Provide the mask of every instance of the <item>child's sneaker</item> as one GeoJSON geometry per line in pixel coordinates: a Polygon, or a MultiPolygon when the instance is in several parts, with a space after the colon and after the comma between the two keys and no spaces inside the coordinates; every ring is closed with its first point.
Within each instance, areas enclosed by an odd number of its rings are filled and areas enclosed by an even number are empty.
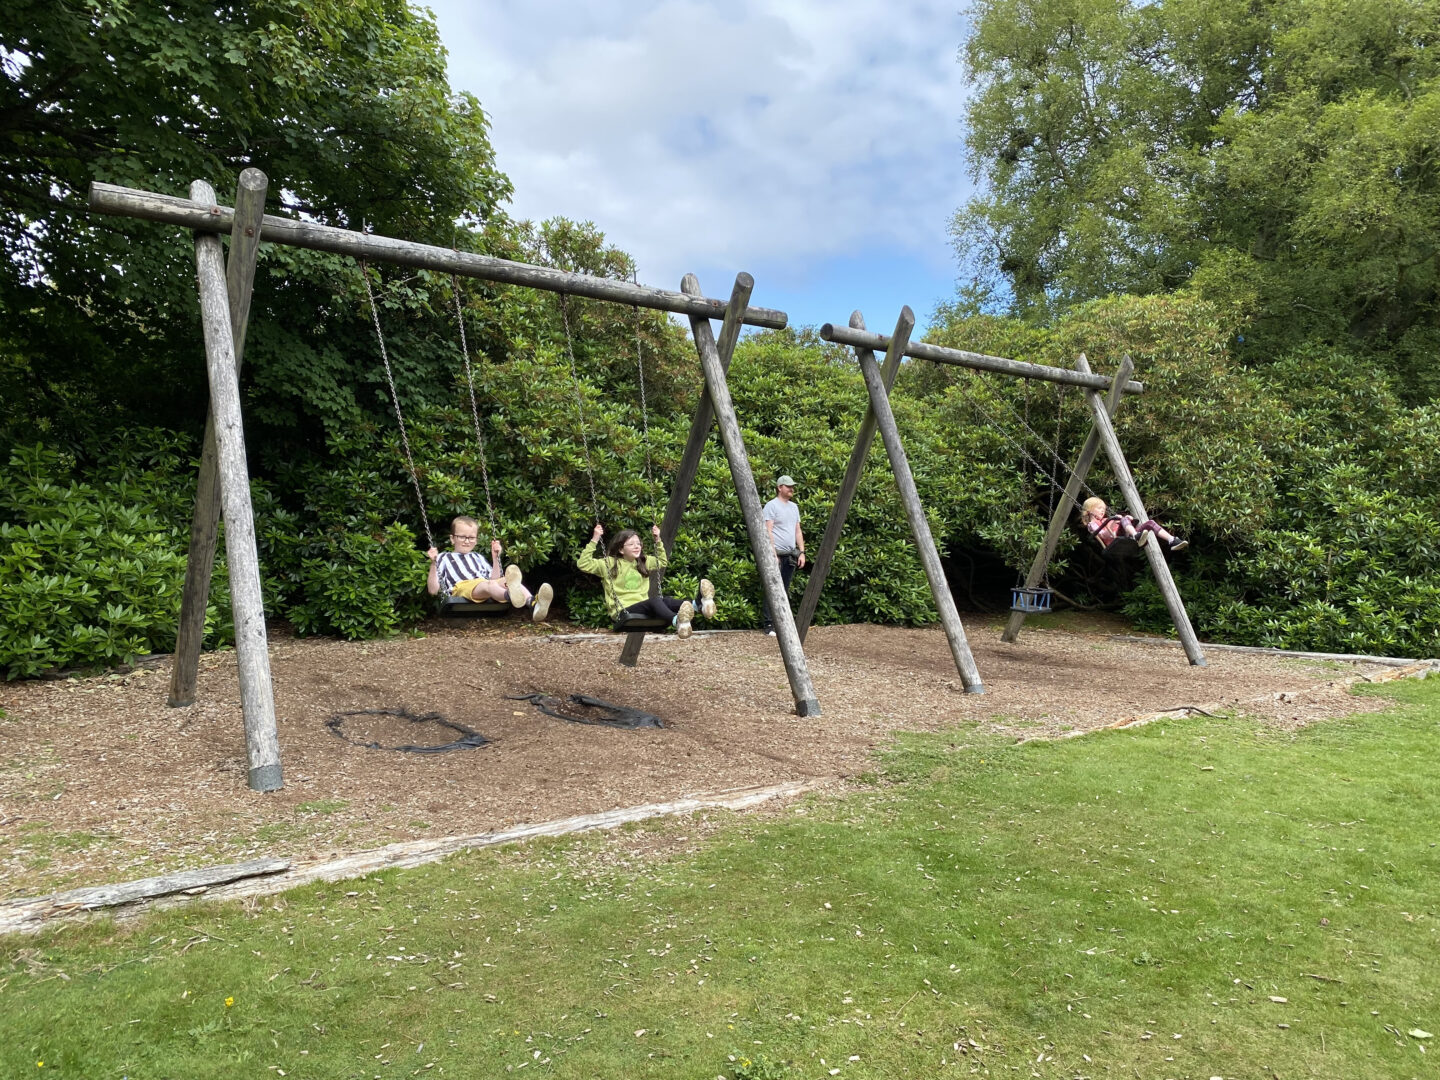
{"type": "Polygon", "coordinates": [[[702,578],[699,584],[699,594],[700,598],[699,609],[702,616],[707,620],[713,620],[716,615],[716,607],[714,599],[714,586],[710,580],[702,578]]]}
{"type": "Polygon", "coordinates": [[[505,568],[504,578],[510,603],[517,608],[524,607],[529,599],[522,584],[522,573],[518,566],[511,564],[505,568]]]}
{"type": "Polygon", "coordinates": [[[553,597],[553,587],[548,583],[543,583],[533,598],[531,620],[536,623],[544,622],[548,618],[548,613],[553,597]]]}
{"type": "Polygon", "coordinates": [[[694,605],[688,600],[682,603],[677,615],[675,625],[677,638],[684,639],[690,637],[692,633],[692,622],[694,615],[694,605]]]}
{"type": "Polygon", "coordinates": [[[1169,548],[1170,552],[1179,552],[1185,550],[1189,545],[1188,541],[1179,537],[1175,537],[1170,543],[1169,548]]]}
{"type": "Polygon", "coordinates": [[[1139,533],[1136,537],[1136,542],[1137,546],[1143,548],[1149,543],[1151,534],[1148,530],[1139,533]]]}

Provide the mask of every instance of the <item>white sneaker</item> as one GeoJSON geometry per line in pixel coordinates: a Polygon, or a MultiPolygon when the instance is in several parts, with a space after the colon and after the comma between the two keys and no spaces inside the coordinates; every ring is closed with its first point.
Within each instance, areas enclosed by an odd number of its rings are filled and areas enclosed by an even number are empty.
{"type": "Polygon", "coordinates": [[[773,628],[766,631],[766,635],[772,637],[776,636],[776,632],[773,628]]]}
{"type": "Polygon", "coordinates": [[[688,600],[683,602],[678,612],[675,625],[677,638],[684,639],[690,637],[692,633],[692,622],[694,614],[694,605],[688,600]]]}
{"type": "Polygon", "coordinates": [[[706,620],[713,620],[716,615],[716,607],[714,599],[714,586],[710,580],[702,578],[699,584],[700,598],[700,613],[706,620]]]}
{"type": "Polygon", "coordinates": [[[528,598],[522,583],[522,573],[518,566],[511,564],[505,568],[504,576],[509,600],[513,607],[520,608],[526,605],[528,598]]]}
{"type": "Polygon", "coordinates": [[[533,598],[531,620],[536,623],[544,622],[548,616],[549,607],[553,598],[553,587],[548,583],[543,583],[533,598]]]}

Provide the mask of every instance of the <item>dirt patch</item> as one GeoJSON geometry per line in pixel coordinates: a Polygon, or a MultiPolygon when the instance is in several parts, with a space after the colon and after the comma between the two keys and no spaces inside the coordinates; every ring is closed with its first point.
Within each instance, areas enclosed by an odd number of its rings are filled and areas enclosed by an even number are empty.
{"type": "MultiPolygon", "coordinates": [[[[987,693],[964,695],[942,630],[864,626],[818,627],[810,633],[806,648],[823,715],[796,717],[776,641],[754,632],[647,642],[636,669],[619,666],[620,637],[561,644],[530,625],[428,625],[426,636],[360,644],[272,636],[272,661],[285,788],[265,796],[249,791],[233,652],[203,656],[196,705],[167,709],[168,663],[122,675],[7,685],[0,696],[0,898],[11,898],[265,855],[311,858],[361,850],[400,840],[475,833],[731,788],[860,773],[895,730],[940,730],[962,724],[1021,738],[1097,729],[1127,718],[1189,705],[1229,707],[1286,727],[1381,706],[1349,694],[1342,679],[1383,669],[1229,653],[1212,654],[1207,668],[1190,668],[1179,652],[1056,629],[1027,631],[1013,647],[999,642],[1000,621],[971,620],[966,626],[987,693]],[[435,714],[493,740],[483,747],[427,755],[371,749],[356,742],[421,743],[416,724],[389,714],[366,715],[367,739],[340,740],[325,724],[338,713],[379,709],[435,714]],[[656,714],[665,727],[624,730],[552,719],[512,694],[589,695],[656,714]]],[[[433,724],[433,743],[451,742],[455,732],[433,724]]]]}

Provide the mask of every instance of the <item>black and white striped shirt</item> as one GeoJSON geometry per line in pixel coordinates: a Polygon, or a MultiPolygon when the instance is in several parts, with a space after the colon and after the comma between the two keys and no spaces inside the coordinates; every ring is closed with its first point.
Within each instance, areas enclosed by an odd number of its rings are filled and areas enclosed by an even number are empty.
{"type": "Polygon", "coordinates": [[[487,579],[492,576],[492,566],[488,559],[474,551],[466,553],[449,551],[438,554],[435,564],[441,594],[448,596],[458,582],[480,578],[487,579]]]}

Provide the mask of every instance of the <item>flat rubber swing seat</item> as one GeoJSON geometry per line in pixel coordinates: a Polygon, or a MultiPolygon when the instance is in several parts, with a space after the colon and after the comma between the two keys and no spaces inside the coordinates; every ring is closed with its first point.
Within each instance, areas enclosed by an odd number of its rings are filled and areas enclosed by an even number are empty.
{"type": "Polygon", "coordinates": [[[673,624],[671,620],[655,618],[647,615],[639,615],[623,610],[614,620],[613,627],[614,632],[628,632],[653,629],[660,630],[668,628],[673,624]]]}
{"type": "Polygon", "coordinates": [[[516,609],[510,603],[488,600],[476,603],[460,597],[448,597],[440,605],[439,613],[442,617],[455,618],[492,617],[513,613],[516,609]]]}

